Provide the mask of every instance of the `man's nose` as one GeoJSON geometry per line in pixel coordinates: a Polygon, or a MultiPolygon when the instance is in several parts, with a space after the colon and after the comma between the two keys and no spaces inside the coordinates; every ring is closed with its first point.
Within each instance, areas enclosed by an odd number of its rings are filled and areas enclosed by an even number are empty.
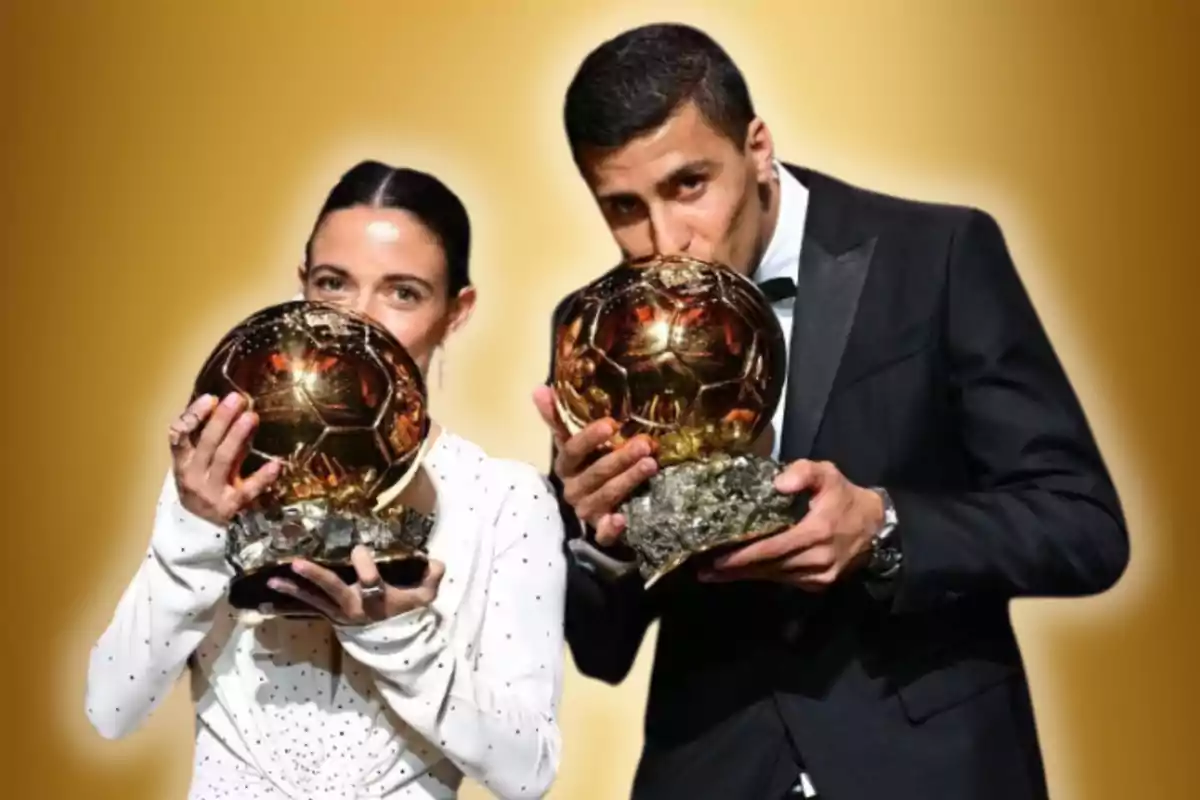
{"type": "Polygon", "coordinates": [[[688,227],[672,219],[669,213],[660,212],[652,215],[651,224],[652,243],[656,254],[663,255],[678,255],[687,254],[691,245],[691,233],[688,227]]]}

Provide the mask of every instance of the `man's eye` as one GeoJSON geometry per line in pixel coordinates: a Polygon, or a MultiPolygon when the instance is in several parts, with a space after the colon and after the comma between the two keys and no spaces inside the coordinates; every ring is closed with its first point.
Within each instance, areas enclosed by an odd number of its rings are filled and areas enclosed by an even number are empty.
{"type": "Polygon", "coordinates": [[[687,198],[696,196],[704,191],[707,185],[707,178],[702,175],[690,175],[683,176],[676,182],[677,192],[680,196],[687,198]]]}
{"type": "Polygon", "coordinates": [[[324,291],[336,291],[341,290],[344,286],[344,281],[339,278],[328,276],[323,276],[316,279],[314,283],[317,288],[324,291]]]}
{"type": "Polygon", "coordinates": [[[609,201],[608,206],[611,213],[618,216],[629,216],[633,214],[637,211],[640,204],[635,200],[627,198],[617,198],[609,201]]]}

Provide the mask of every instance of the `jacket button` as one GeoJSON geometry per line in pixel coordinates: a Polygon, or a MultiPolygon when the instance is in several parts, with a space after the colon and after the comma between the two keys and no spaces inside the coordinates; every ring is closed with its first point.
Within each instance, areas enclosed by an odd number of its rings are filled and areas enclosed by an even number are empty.
{"type": "Polygon", "coordinates": [[[789,645],[793,645],[798,642],[803,632],[803,623],[798,619],[790,619],[782,626],[781,635],[784,642],[789,645]]]}

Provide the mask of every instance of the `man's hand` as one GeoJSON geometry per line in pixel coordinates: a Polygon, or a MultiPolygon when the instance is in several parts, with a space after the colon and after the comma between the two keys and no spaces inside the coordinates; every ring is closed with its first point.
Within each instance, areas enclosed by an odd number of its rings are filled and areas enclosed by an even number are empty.
{"type": "Polygon", "coordinates": [[[593,460],[594,453],[614,436],[618,427],[612,419],[595,421],[571,437],[557,414],[552,390],[548,387],[539,387],[534,394],[535,405],[553,435],[558,454],[552,469],[563,484],[564,498],[580,518],[595,529],[597,543],[605,547],[616,542],[624,528],[624,516],[613,512],[639,485],[657,472],[657,462],[652,458],[653,448],[649,440],[643,437],[633,439],[618,449],[593,460]]]}
{"type": "Polygon", "coordinates": [[[444,564],[431,559],[421,584],[412,588],[400,588],[384,583],[368,550],[362,545],[357,545],[351,553],[351,559],[359,581],[352,585],[346,584],[333,572],[307,560],[299,559],[293,562],[292,569],[298,575],[312,582],[320,591],[311,591],[293,581],[282,578],[273,578],[267,583],[270,588],[298,599],[340,625],[362,625],[387,619],[430,604],[436,599],[440,582],[444,574],[444,564]]]}
{"type": "Polygon", "coordinates": [[[777,491],[792,494],[807,490],[812,493],[808,512],[801,521],[790,529],[754,542],[715,559],[711,568],[701,574],[701,580],[716,582],[739,580],[760,580],[787,583],[809,591],[823,591],[840,578],[863,564],[870,552],[872,538],[882,525],[884,514],[882,500],[876,493],[853,484],[831,463],[802,460],[790,464],[777,478],[775,484],[777,491]]]}

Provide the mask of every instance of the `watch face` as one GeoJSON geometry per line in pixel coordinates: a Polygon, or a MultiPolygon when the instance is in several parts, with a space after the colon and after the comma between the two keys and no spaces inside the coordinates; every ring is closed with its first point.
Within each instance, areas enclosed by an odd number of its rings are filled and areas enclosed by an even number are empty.
{"type": "Polygon", "coordinates": [[[877,575],[887,573],[898,567],[902,555],[889,538],[876,537],[868,570],[877,575]]]}
{"type": "Polygon", "coordinates": [[[889,493],[884,489],[876,487],[871,490],[879,495],[883,503],[884,513],[883,524],[873,539],[871,557],[867,569],[875,577],[891,577],[898,570],[901,560],[901,554],[897,540],[893,534],[897,524],[897,515],[889,493]]]}

